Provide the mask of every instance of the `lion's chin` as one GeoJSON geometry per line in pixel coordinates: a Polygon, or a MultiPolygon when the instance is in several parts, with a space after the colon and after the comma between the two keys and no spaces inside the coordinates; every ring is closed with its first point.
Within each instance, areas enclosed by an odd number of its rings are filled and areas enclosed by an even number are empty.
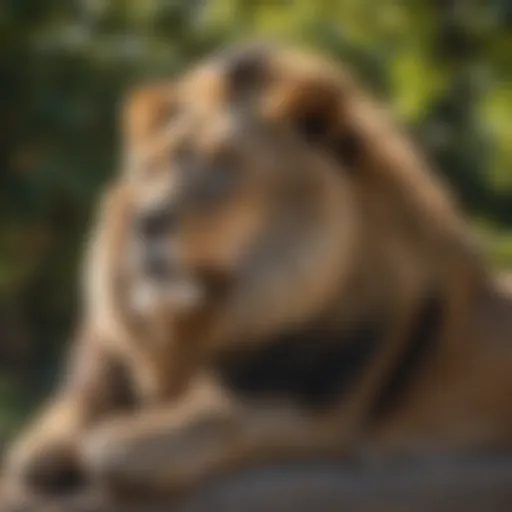
{"type": "Polygon", "coordinates": [[[198,280],[191,277],[182,277],[176,276],[171,280],[164,280],[160,282],[148,279],[142,280],[134,286],[130,295],[130,302],[133,309],[137,312],[142,314],[146,314],[163,307],[174,312],[189,312],[201,306],[205,299],[205,292],[203,284],[198,280]]]}

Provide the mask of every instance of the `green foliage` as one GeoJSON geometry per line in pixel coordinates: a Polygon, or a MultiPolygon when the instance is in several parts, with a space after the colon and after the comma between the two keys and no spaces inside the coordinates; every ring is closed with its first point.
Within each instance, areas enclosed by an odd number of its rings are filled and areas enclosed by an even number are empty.
{"type": "MultiPolygon", "coordinates": [[[[499,266],[512,266],[512,237],[506,232],[512,225],[512,12],[507,0],[432,1],[362,0],[80,0],[5,0],[0,8],[0,111],[3,115],[0,142],[0,364],[1,375],[0,404],[13,402],[7,396],[23,397],[16,402],[34,400],[56,379],[52,364],[58,360],[73,314],[77,291],[77,266],[92,206],[103,183],[115,170],[117,163],[117,107],[124,92],[132,83],[160,76],[168,77],[222,44],[252,37],[271,37],[313,47],[349,62],[377,94],[384,96],[458,191],[462,201],[471,212],[497,227],[488,241],[499,266]]],[[[0,431],[4,422],[0,412],[0,431]]]]}

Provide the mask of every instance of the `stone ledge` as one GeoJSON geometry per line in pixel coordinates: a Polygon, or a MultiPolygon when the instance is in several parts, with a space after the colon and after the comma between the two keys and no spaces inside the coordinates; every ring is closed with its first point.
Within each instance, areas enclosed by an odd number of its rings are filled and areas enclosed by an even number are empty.
{"type": "Polygon", "coordinates": [[[326,463],[319,463],[248,470],[210,483],[182,502],[163,501],[156,503],[105,503],[100,495],[93,492],[59,501],[30,497],[16,498],[5,492],[0,500],[0,512],[261,512],[338,512],[510,512],[512,508],[512,459],[440,461],[423,464],[393,464],[350,467],[326,463]]]}

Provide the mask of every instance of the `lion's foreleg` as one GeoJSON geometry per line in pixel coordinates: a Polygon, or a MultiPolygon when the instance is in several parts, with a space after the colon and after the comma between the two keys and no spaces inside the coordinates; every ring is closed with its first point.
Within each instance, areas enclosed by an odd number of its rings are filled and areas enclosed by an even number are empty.
{"type": "Polygon", "coordinates": [[[338,455],[342,445],[340,433],[336,432],[335,423],[284,405],[250,407],[227,398],[220,392],[210,390],[193,394],[171,408],[142,413],[138,416],[105,424],[90,434],[84,445],[85,458],[92,473],[99,483],[111,490],[126,493],[172,494],[183,491],[209,477],[227,471],[238,469],[256,462],[284,461],[315,454],[338,455]]]}

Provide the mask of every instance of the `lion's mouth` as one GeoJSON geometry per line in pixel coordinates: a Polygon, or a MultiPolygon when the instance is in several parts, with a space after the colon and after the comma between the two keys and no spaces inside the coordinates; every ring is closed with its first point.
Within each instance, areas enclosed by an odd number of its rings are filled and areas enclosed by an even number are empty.
{"type": "Polygon", "coordinates": [[[199,307],[204,301],[206,293],[203,284],[198,280],[191,276],[172,274],[166,274],[166,277],[158,280],[154,278],[143,278],[134,286],[131,295],[131,303],[135,310],[144,313],[163,306],[167,308],[172,308],[173,311],[179,311],[190,310],[199,307]]]}
{"type": "Polygon", "coordinates": [[[225,295],[233,284],[234,276],[228,276],[225,271],[209,267],[204,264],[191,267],[176,257],[176,251],[172,251],[172,244],[147,244],[143,246],[137,244],[132,254],[135,276],[129,298],[132,308],[139,313],[147,313],[153,310],[164,308],[174,312],[186,312],[195,310],[216,299],[225,295]]]}
{"type": "Polygon", "coordinates": [[[189,312],[198,309],[206,304],[217,300],[225,295],[233,285],[233,279],[220,272],[202,269],[187,269],[175,267],[169,262],[162,261],[153,266],[150,273],[146,269],[141,273],[132,287],[131,300],[132,307],[137,311],[143,313],[162,307],[172,312],[189,312]]]}
{"type": "Polygon", "coordinates": [[[135,273],[135,278],[132,284],[129,300],[133,309],[140,313],[146,313],[157,308],[165,307],[175,310],[191,309],[200,305],[204,299],[204,287],[200,280],[176,264],[171,257],[168,247],[163,244],[153,244],[149,247],[147,246],[135,245],[132,255],[135,273]]]}

